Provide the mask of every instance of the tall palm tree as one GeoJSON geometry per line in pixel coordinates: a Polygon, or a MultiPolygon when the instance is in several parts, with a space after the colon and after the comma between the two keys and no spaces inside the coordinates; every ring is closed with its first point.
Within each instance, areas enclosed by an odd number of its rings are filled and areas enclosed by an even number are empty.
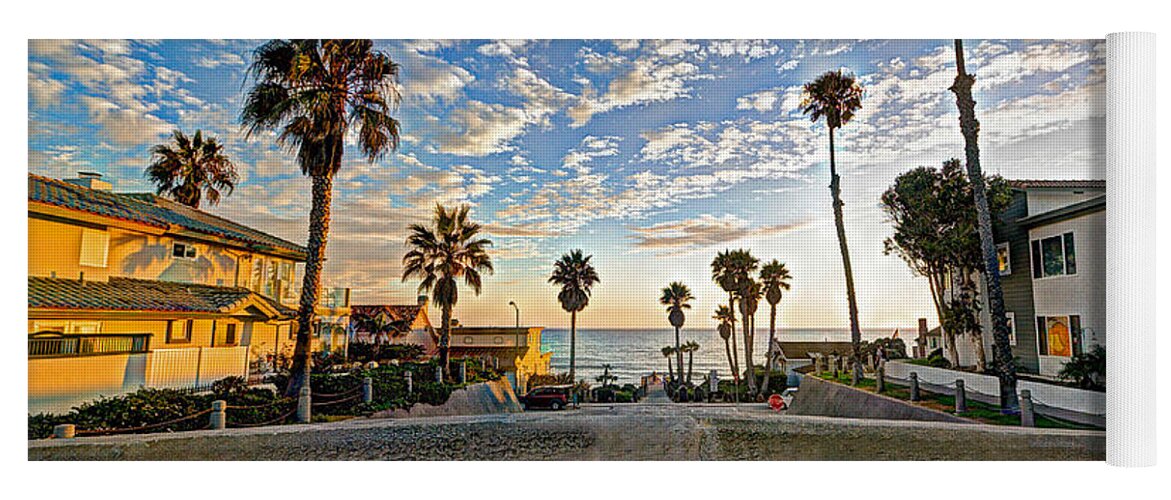
{"type": "Polygon", "coordinates": [[[308,253],[299,305],[297,337],[292,374],[285,394],[294,395],[308,380],[311,368],[310,351],[312,324],[321,286],[320,280],[329,230],[333,179],[341,167],[347,138],[353,137],[367,161],[372,162],[398,146],[400,123],[390,115],[400,99],[395,84],[400,68],[384,52],[374,50],[371,40],[273,40],[255,49],[248,75],[256,82],[245,98],[241,119],[249,137],[261,131],[278,131],[277,142],[296,154],[301,171],[312,179],[312,204],[309,221],[308,253]]]}
{"type": "Polygon", "coordinates": [[[662,290],[659,302],[667,307],[669,323],[675,328],[675,346],[677,357],[677,364],[681,379],[683,377],[683,352],[680,341],[680,331],[685,321],[684,309],[691,309],[690,303],[694,298],[689,288],[680,282],[672,282],[662,290]]]}
{"type": "Polygon", "coordinates": [[[734,327],[735,315],[730,307],[726,305],[719,305],[712,318],[719,322],[718,331],[720,337],[724,340],[728,362],[732,373],[734,382],[739,384],[739,378],[736,366],[734,362],[733,349],[730,344],[729,340],[734,338],[734,327]]]}
{"type": "Polygon", "coordinates": [[[739,299],[743,328],[747,388],[750,393],[755,392],[757,388],[753,362],[753,329],[752,320],[754,316],[759,302],[760,288],[753,278],[760,262],[747,250],[739,249],[732,252],[732,273],[736,277],[737,289],[736,294],[739,299]]]}
{"type": "Polygon", "coordinates": [[[558,299],[563,309],[571,314],[571,330],[570,363],[569,373],[571,380],[576,380],[575,373],[576,315],[588,305],[591,294],[592,286],[600,282],[596,271],[590,262],[591,256],[584,255],[583,250],[577,249],[562,256],[555,264],[554,270],[547,282],[562,286],[558,295],[558,299]]]}
{"type": "Polygon", "coordinates": [[[983,272],[987,286],[990,314],[993,325],[993,360],[1000,384],[1000,404],[1003,411],[1010,412],[1019,411],[1019,402],[1016,389],[1017,383],[1015,362],[1010,343],[1010,335],[1000,279],[999,266],[992,229],[991,216],[986,190],[986,182],[980,166],[978,139],[979,123],[975,115],[975,103],[971,90],[976,78],[966,73],[964,60],[962,40],[956,39],[955,44],[957,67],[957,75],[950,90],[955,93],[960,116],[961,131],[965,141],[966,167],[976,207],[981,248],[985,264],[983,272]]]}
{"type": "Polygon", "coordinates": [[[700,345],[693,341],[689,341],[683,344],[682,348],[688,355],[686,383],[690,384],[692,380],[693,368],[693,355],[700,349],[700,345]]]}
{"type": "MultiPolygon", "coordinates": [[[[741,285],[741,276],[738,275],[736,267],[736,259],[733,251],[726,249],[725,251],[719,252],[712,262],[711,266],[713,279],[729,296],[728,310],[730,315],[728,319],[730,331],[735,333],[735,304],[736,294],[741,285]]],[[[734,381],[738,384],[740,379],[738,353],[735,334],[731,338],[731,368],[733,373],[734,381]]]]}
{"type": "Polygon", "coordinates": [[[197,129],[193,137],[189,137],[180,131],[174,130],[171,143],[155,145],[151,150],[152,160],[144,175],[156,186],[158,195],[166,195],[184,205],[198,209],[204,196],[210,205],[217,205],[221,198],[221,191],[231,194],[239,177],[233,164],[224,152],[223,144],[213,137],[206,137],[197,129]]]}
{"type": "Polygon", "coordinates": [[[672,358],[675,353],[675,348],[671,346],[666,346],[661,349],[662,355],[666,358],[669,370],[669,376],[668,380],[674,380],[674,364],[672,358]]]}
{"type": "Polygon", "coordinates": [[[445,376],[450,377],[449,352],[452,310],[458,301],[458,282],[462,279],[476,295],[480,294],[482,286],[482,274],[493,274],[494,268],[487,250],[493,244],[490,240],[480,237],[481,225],[469,220],[470,206],[464,205],[449,210],[437,203],[430,228],[416,223],[409,226],[406,246],[410,249],[403,257],[403,281],[414,278],[420,279],[419,292],[431,295],[434,302],[442,311],[441,331],[439,344],[440,364],[443,368],[445,376]]]}
{"type": "Polygon", "coordinates": [[[770,305],[770,327],[766,361],[766,367],[762,390],[767,391],[770,383],[774,353],[774,343],[776,327],[776,315],[777,305],[782,298],[784,291],[790,290],[791,274],[784,264],[774,259],[761,267],[760,282],[764,290],[764,297],[770,305]]]}
{"type": "Polygon", "coordinates": [[[833,203],[833,211],[840,251],[842,257],[846,284],[851,331],[852,357],[855,379],[860,379],[862,375],[860,357],[861,336],[856,295],[843,218],[843,204],[841,197],[840,177],[837,173],[834,146],[834,131],[849,122],[861,105],[863,90],[852,75],[837,70],[825,73],[812,82],[805,85],[801,112],[810,116],[811,120],[815,122],[824,118],[829,134],[831,182],[830,186],[833,203]]]}

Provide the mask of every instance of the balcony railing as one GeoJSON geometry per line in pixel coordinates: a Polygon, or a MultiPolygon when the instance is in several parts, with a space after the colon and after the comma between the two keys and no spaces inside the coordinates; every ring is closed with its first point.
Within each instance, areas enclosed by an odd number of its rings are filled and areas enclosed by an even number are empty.
{"type": "Polygon", "coordinates": [[[77,356],[108,354],[143,353],[148,351],[151,334],[105,334],[83,335],[61,334],[37,334],[28,336],[28,357],[77,356]]]}

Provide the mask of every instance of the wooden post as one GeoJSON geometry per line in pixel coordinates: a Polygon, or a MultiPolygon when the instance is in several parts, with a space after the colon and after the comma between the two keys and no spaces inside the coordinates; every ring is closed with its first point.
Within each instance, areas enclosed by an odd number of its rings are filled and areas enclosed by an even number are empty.
{"type": "Polygon", "coordinates": [[[75,437],[76,429],[74,424],[60,424],[53,427],[53,438],[58,439],[71,439],[75,437]]]}
{"type": "Polygon", "coordinates": [[[226,401],[222,400],[216,400],[212,402],[209,420],[209,428],[213,430],[221,430],[226,428],[226,401]]]}
{"type": "Polygon", "coordinates": [[[373,399],[373,392],[372,377],[364,377],[362,383],[362,401],[367,404],[372,403],[373,399]]]}
{"type": "Polygon", "coordinates": [[[817,355],[814,359],[815,364],[815,368],[814,375],[820,376],[824,372],[823,367],[823,356],[817,355]]]}
{"type": "Polygon", "coordinates": [[[881,394],[886,391],[885,382],[885,370],[884,365],[880,362],[878,366],[875,368],[876,388],[876,392],[881,394]]]}
{"type": "Polygon", "coordinates": [[[301,389],[299,394],[296,413],[296,419],[298,423],[309,423],[311,420],[311,390],[309,385],[307,382],[301,389]]]}
{"type": "Polygon", "coordinates": [[[1035,427],[1035,412],[1034,403],[1031,397],[1031,391],[1027,389],[1021,389],[1020,394],[1021,426],[1026,427],[1035,427]]]}
{"type": "Polygon", "coordinates": [[[443,367],[438,365],[436,365],[435,376],[435,380],[438,384],[443,382],[443,367]]]}
{"type": "Polygon", "coordinates": [[[408,395],[413,393],[413,377],[412,372],[408,370],[404,373],[407,390],[408,395]]]}
{"type": "Polygon", "coordinates": [[[463,362],[461,362],[459,374],[460,384],[467,384],[467,363],[465,359],[463,362]]]}
{"type": "Polygon", "coordinates": [[[957,379],[955,383],[955,412],[958,414],[967,412],[966,393],[964,379],[957,379]]]}
{"type": "Polygon", "coordinates": [[[918,376],[917,372],[910,372],[909,376],[910,378],[910,401],[920,401],[920,390],[918,376]]]}

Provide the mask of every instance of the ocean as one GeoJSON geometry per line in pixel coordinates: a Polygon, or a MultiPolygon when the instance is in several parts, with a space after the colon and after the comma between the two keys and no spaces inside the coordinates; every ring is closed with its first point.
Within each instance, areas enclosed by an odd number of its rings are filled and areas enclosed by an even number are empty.
{"type": "MultiPolygon", "coordinates": [[[[602,365],[611,364],[611,374],[618,376],[618,384],[632,383],[637,384],[641,376],[653,372],[666,373],[668,368],[660,349],[665,346],[674,346],[674,330],[670,328],[657,329],[579,329],[577,333],[576,354],[576,376],[596,385],[595,378],[603,373],[602,365]]],[[[684,328],[680,333],[680,342],[694,341],[702,346],[694,355],[693,378],[700,378],[714,368],[722,380],[731,377],[723,340],[713,328],[684,328]]],[[[551,369],[557,373],[567,373],[569,365],[569,329],[545,329],[542,338],[542,352],[552,352],[551,369]]],[[[783,341],[850,341],[849,329],[778,329],[777,338],[783,341]]],[[[767,350],[768,329],[757,327],[753,357],[757,364],[763,364],[767,350]]],[[[869,329],[862,332],[863,341],[891,336],[893,329],[869,329]]],[[[915,335],[914,328],[900,328],[900,338],[909,344],[915,335]]],[[[740,366],[745,367],[742,332],[738,332],[737,343],[740,366]]],[[[684,368],[687,369],[687,355],[684,354],[684,368]]]]}

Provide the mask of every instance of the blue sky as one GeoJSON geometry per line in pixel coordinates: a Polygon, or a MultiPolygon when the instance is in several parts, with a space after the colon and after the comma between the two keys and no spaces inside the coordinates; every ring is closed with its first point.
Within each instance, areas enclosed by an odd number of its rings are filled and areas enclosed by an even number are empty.
{"type": "MultiPolygon", "coordinates": [[[[527,322],[561,327],[568,322],[545,279],[556,256],[576,247],[593,254],[603,281],[581,322],[586,326],[663,326],[666,317],[655,301],[659,287],[682,280],[697,293],[693,324],[704,325],[724,294],[711,282],[708,264],[719,249],[745,247],[763,259],[779,258],[792,270],[795,285],[778,312],[782,327],[846,327],[846,305],[828,195],[828,142],[823,124],[813,124],[799,113],[800,85],[829,70],[847,68],[866,89],[862,112],[836,136],[846,216],[864,328],[911,326],[919,316],[933,318],[926,282],[913,276],[897,257],[882,255],[882,241],[890,231],[877,204],[879,195],[901,171],[963,155],[953,94],[946,90],[956,74],[951,40],[591,41],[380,41],[375,44],[402,65],[400,118],[404,133],[401,149],[372,165],[350,153],[335,185],[334,221],[324,276],[328,285],[353,287],[357,303],[411,302],[415,285],[399,280],[406,223],[425,221],[435,203],[469,203],[494,240],[497,273],[486,281],[484,295],[463,294],[455,315],[467,324],[511,323],[510,299],[520,303],[527,322]]],[[[149,161],[148,147],[163,141],[172,129],[210,133],[224,141],[242,176],[236,192],[211,211],[298,242],[305,241],[310,192],[292,157],[265,134],[246,139],[237,121],[248,59],[259,41],[52,41],[29,41],[29,170],[46,176],[69,177],[79,170],[102,171],[120,191],[150,191],[142,173],[149,161]]],[[[1009,178],[1104,179],[1104,61],[1101,41],[1025,41],[966,40],[969,71],[975,71],[984,168],[1009,178]]]]}

